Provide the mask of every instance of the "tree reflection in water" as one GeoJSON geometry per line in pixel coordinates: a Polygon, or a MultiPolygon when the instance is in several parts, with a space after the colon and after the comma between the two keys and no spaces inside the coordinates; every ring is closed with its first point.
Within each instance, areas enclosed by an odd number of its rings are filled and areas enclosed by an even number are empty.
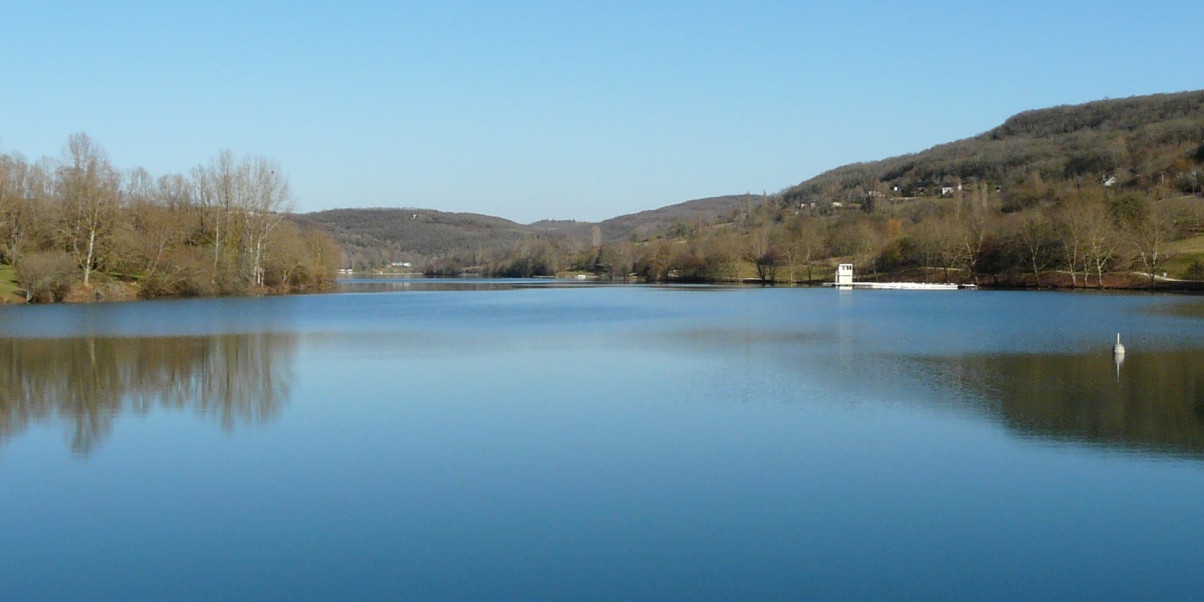
{"type": "Polygon", "coordinates": [[[1067,355],[1031,354],[973,355],[920,359],[921,365],[932,373],[938,389],[973,400],[986,412],[997,415],[1009,427],[1025,434],[1051,439],[1080,441],[1127,449],[1204,456],[1204,379],[1204,355],[1194,349],[1130,353],[1118,367],[1109,353],[1067,355]]]}
{"type": "Polygon", "coordinates": [[[62,420],[73,426],[72,448],[75,453],[88,454],[111,432],[114,420],[123,413],[146,414],[157,406],[179,410],[192,409],[199,415],[216,418],[227,431],[239,423],[261,424],[273,419],[288,400],[296,338],[293,334],[254,333],[207,336],[140,338],[102,337],[47,339],[0,339],[0,443],[36,423],[62,420]]]}

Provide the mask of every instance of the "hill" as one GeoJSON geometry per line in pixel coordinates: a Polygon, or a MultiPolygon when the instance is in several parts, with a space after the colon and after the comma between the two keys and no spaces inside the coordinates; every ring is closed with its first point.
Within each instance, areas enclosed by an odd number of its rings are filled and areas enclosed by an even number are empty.
{"type": "Polygon", "coordinates": [[[1147,188],[1154,185],[1173,187],[1186,194],[1199,193],[1204,180],[1197,167],[1204,159],[1204,90],[1100,101],[1021,112],[994,129],[973,137],[940,145],[922,152],[838,167],[783,191],[785,199],[794,202],[860,202],[868,198],[939,196],[941,191],[978,181],[1013,190],[1007,200],[1011,205],[1032,203],[1017,188],[1036,179],[1046,183],[1089,180],[1110,181],[1109,187],[1147,188]]]}
{"type": "Polygon", "coordinates": [[[604,242],[613,243],[635,236],[641,238],[652,236],[661,231],[679,224],[708,223],[727,218],[737,211],[746,211],[749,206],[761,203],[763,199],[760,195],[743,194],[712,197],[688,201],[651,210],[611,218],[599,223],[604,242]]]}
{"type": "Polygon", "coordinates": [[[432,260],[467,254],[475,256],[469,265],[506,253],[530,238],[550,239],[569,246],[592,245],[595,226],[603,243],[613,243],[635,237],[648,237],[677,223],[716,221],[763,198],[751,195],[730,195],[683,202],[660,208],[612,218],[599,223],[545,220],[525,225],[501,218],[469,213],[459,213],[410,208],[335,209],[295,216],[299,222],[317,226],[330,233],[348,255],[347,265],[360,269],[380,268],[395,262],[407,262],[418,268],[432,260]]]}
{"type": "Polygon", "coordinates": [[[600,222],[544,221],[526,225],[486,216],[413,209],[341,209],[301,217],[329,229],[361,269],[406,260],[425,273],[524,276],[590,272],[602,278],[665,280],[711,280],[812,281],[827,278],[834,263],[852,261],[866,277],[956,281],[1011,286],[1177,286],[1204,273],[1204,255],[1190,239],[1204,229],[1204,90],[1102,101],[1022,112],[987,132],[911,154],[839,167],[772,195],[731,195],[700,199],[616,217],[600,222]]]}
{"type": "Polygon", "coordinates": [[[318,226],[330,233],[343,248],[348,258],[347,264],[362,269],[382,267],[394,262],[407,262],[417,265],[427,260],[459,253],[486,254],[501,252],[512,247],[533,233],[530,228],[502,218],[468,213],[454,213],[425,209],[403,208],[373,208],[369,209],[337,209],[298,215],[298,221],[318,226]]]}
{"type": "Polygon", "coordinates": [[[648,238],[670,228],[684,224],[705,224],[728,219],[736,212],[747,211],[749,207],[761,204],[765,198],[760,195],[743,194],[720,196],[691,200],[662,207],[615,217],[596,223],[569,221],[541,221],[530,225],[533,230],[538,232],[557,233],[574,242],[591,242],[593,226],[598,226],[601,242],[611,244],[632,238],[648,238]]]}

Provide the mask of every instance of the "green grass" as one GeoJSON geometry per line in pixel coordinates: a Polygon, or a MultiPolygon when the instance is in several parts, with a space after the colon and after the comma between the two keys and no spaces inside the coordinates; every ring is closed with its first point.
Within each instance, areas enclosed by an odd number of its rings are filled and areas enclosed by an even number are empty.
{"type": "Polygon", "coordinates": [[[1204,264],[1204,236],[1197,236],[1172,242],[1166,245],[1166,252],[1172,257],[1163,265],[1163,270],[1167,271],[1172,277],[1183,278],[1190,278],[1193,264],[1197,262],[1204,264]]]}
{"type": "Polygon", "coordinates": [[[1168,251],[1178,254],[1191,254],[1204,255],[1204,236],[1196,236],[1171,242],[1166,245],[1168,251]]]}
{"type": "Polygon", "coordinates": [[[23,302],[24,296],[18,293],[17,277],[15,271],[11,265],[0,265],[0,303],[15,302],[23,302]]]}

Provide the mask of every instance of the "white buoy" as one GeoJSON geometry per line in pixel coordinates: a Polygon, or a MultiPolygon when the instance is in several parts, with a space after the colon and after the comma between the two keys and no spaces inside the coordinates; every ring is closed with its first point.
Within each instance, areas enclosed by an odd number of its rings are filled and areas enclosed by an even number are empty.
{"type": "Polygon", "coordinates": [[[1120,383],[1120,374],[1121,368],[1125,360],[1125,349],[1123,345],[1120,341],[1120,333],[1117,333],[1117,341],[1113,348],[1113,356],[1116,373],[1116,382],[1120,383]]]}

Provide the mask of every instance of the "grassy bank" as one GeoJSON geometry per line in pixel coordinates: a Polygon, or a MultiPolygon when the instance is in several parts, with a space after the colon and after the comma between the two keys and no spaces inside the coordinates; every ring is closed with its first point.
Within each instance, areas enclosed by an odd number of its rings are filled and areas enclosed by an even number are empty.
{"type": "Polygon", "coordinates": [[[1166,245],[1166,250],[1170,257],[1163,268],[1171,277],[1197,279],[1204,277],[1204,236],[1197,236],[1172,242],[1166,245]]]}
{"type": "Polygon", "coordinates": [[[8,265],[0,265],[0,303],[24,303],[24,296],[18,292],[17,277],[14,269],[8,265]]]}

